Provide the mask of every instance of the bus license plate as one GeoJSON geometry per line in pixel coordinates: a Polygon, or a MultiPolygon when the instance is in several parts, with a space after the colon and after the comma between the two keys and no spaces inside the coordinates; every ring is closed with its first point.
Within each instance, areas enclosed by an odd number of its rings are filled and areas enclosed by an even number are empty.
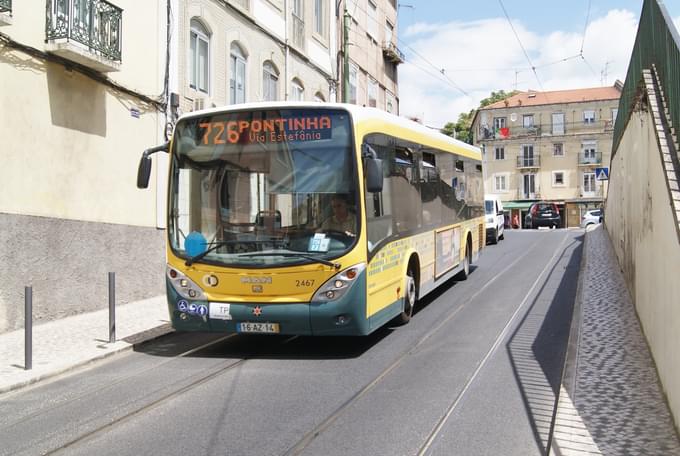
{"type": "Polygon", "coordinates": [[[237,324],[237,331],[245,333],[279,333],[279,323],[249,322],[243,322],[237,324]]]}

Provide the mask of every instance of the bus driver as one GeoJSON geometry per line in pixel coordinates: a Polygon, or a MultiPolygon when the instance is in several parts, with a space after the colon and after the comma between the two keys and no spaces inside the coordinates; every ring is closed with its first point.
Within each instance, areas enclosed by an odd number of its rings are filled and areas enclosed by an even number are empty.
{"type": "Polygon", "coordinates": [[[331,201],[332,215],[322,223],[321,230],[329,230],[341,232],[351,236],[355,236],[356,226],[357,224],[355,215],[348,210],[347,197],[341,194],[336,194],[332,196],[331,201]]]}

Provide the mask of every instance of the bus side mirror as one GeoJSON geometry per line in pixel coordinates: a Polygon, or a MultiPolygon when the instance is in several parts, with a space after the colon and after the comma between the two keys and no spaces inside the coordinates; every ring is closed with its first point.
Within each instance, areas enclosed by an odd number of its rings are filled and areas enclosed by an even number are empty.
{"type": "Polygon", "coordinates": [[[157,152],[162,151],[167,153],[169,150],[169,141],[163,144],[146,150],[143,153],[138,166],[137,181],[137,187],[141,189],[147,188],[149,181],[152,164],[151,160],[150,155],[157,152]]]}
{"type": "Polygon", "coordinates": [[[377,158],[377,154],[370,145],[364,143],[362,146],[362,157],[365,169],[366,189],[368,192],[375,193],[381,192],[383,188],[383,165],[382,160],[377,158]]]}
{"type": "Polygon", "coordinates": [[[372,158],[365,161],[366,167],[366,188],[368,192],[375,193],[381,192],[383,188],[383,167],[382,160],[376,158],[372,158]]]}
{"type": "Polygon", "coordinates": [[[152,164],[151,158],[144,153],[140,160],[138,168],[137,179],[137,187],[140,189],[144,189],[148,187],[148,186],[152,164]]]}

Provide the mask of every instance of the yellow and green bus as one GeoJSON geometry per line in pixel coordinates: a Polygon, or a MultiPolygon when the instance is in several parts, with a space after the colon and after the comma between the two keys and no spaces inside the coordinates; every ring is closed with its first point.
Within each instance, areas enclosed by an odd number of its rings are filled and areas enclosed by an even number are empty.
{"type": "Polygon", "coordinates": [[[176,330],[309,335],[366,335],[389,322],[408,323],[417,300],[455,276],[465,280],[485,243],[484,196],[480,150],[409,120],[376,109],[343,104],[282,102],[245,104],[184,114],[177,122],[171,142],[145,151],[140,162],[137,186],[148,187],[152,152],[169,152],[166,296],[172,324],[176,330]]]}

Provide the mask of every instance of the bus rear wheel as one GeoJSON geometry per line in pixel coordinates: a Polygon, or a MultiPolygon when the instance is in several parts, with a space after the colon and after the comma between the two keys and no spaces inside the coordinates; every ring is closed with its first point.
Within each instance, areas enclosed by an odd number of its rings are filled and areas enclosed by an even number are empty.
{"type": "Polygon", "coordinates": [[[461,281],[466,280],[468,277],[470,272],[471,256],[471,247],[469,241],[466,246],[465,256],[463,262],[463,268],[455,277],[456,280],[461,281]]]}
{"type": "Polygon", "coordinates": [[[412,268],[410,265],[406,275],[405,282],[404,306],[402,311],[398,317],[398,322],[401,324],[405,324],[409,322],[411,318],[415,304],[417,292],[416,290],[415,275],[412,268]]]}

